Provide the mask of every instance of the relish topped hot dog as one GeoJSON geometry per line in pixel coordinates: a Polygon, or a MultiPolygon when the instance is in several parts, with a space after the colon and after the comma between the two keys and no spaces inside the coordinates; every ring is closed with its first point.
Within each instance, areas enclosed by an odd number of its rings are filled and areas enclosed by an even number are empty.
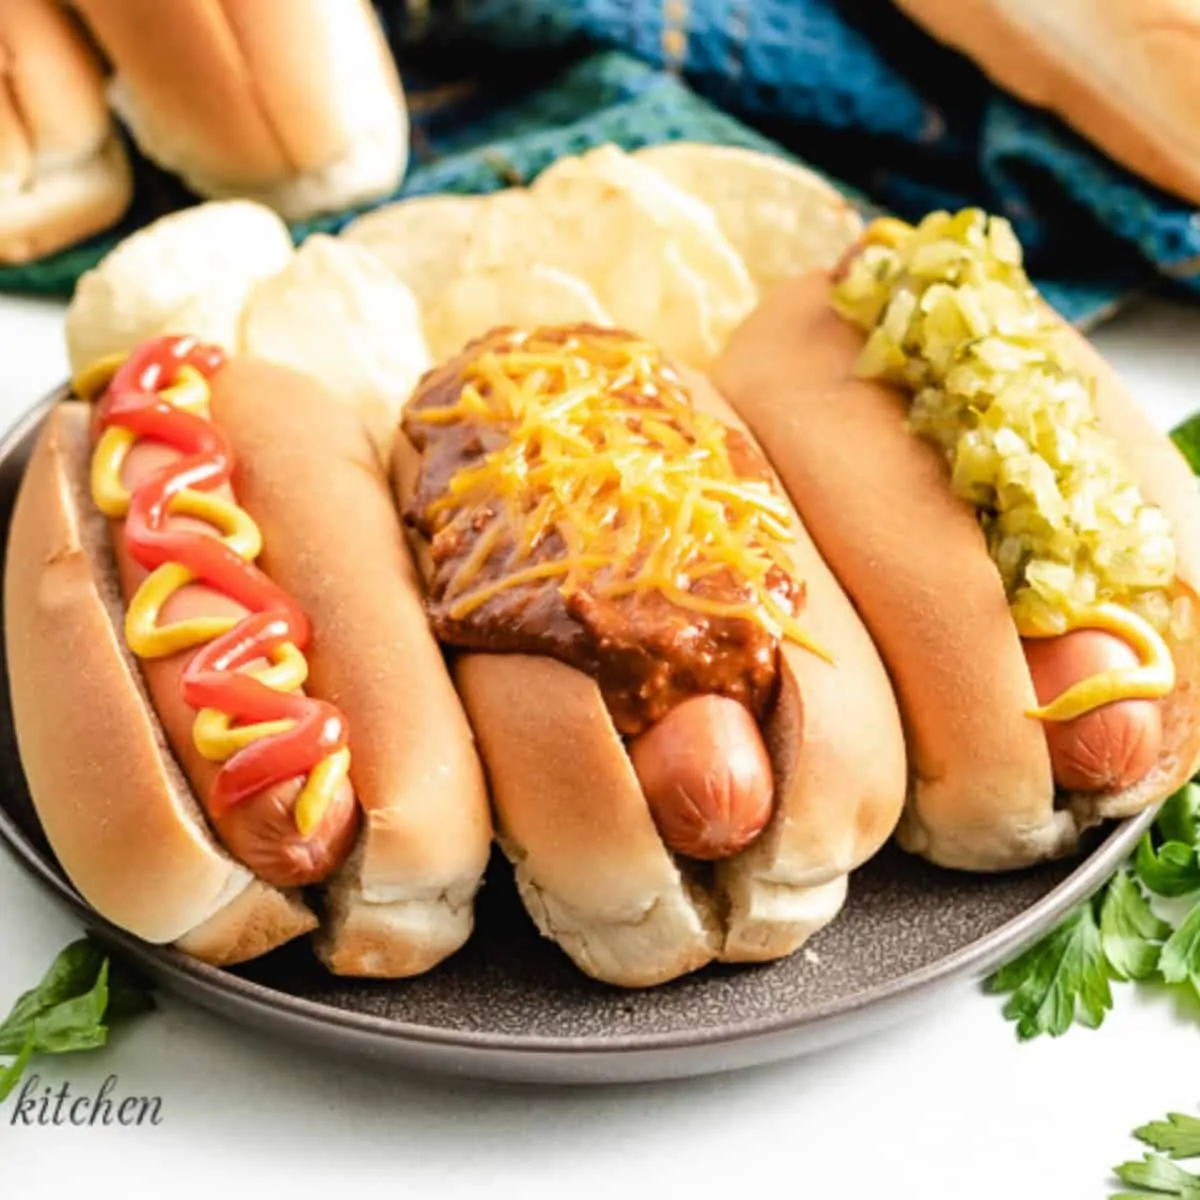
{"type": "Polygon", "coordinates": [[[424,971],[465,942],[491,836],[483,780],[464,716],[423,613],[420,589],[386,481],[354,410],[293,371],[227,357],[189,338],[167,336],[86,370],[50,415],[22,484],[10,534],[6,575],[6,637],[17,734],[35,808],[67,875],[101,914],[148,941],[169,942],[208,962],[231,963],[252,957],[319,925],[301,887],[321,886],[318,954],[338,973],[399,976],[424,971]]]}
{"type": "Polygon", "coordinates": [[[669,978],[711,959],[764,959],[789,953],[841,908],[846,874],[887,838],[903,800],[903,752],[894,700],[864,629],[818,559],[761,455],[702,380],[683,377],[652,345],[622,330],[571,326],[492,332],[427,376],[406,408],[395,457],[398,490],[421,543],[432,625],[443,642],[461,651],[456,674],[489,771],[502,841],[515,862],[524,899],[540,926],[594,976],[634,986],[669,978]],[[838,721],[854,705],[878,752],[872,765],[861,763],[858,736],[838,721]],[[706,886],[690,863],[718,863],[706,886]]]}
{"type": "Polygon", "coordinates": [[[1103,817],[1130,814],[1166,795],[1190,775],[1200,754],[1193,716],[1196,669],[1196,568],[1200,561],[1200,516],[1194,480],[1169,440],[1154,430],[1091,350],[1050,311],[1025,276],[1020,247],[1006,222],[970,209],[957,215],[932,214],[916,229],[891,220],[877,222],[833,274],[804,277],[779,289],[733,338],[715,372],[735,406],[755,431],[879,644],[901,696],[916,773],[913,799],[899,832],[902,843],[948,865],[986,869],[1018,865],[1071,850],[1081,831],[1103,817]]]}

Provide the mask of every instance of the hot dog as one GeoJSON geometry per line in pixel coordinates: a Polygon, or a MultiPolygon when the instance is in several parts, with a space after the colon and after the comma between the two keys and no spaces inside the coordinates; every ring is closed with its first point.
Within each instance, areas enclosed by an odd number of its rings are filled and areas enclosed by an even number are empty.
{"type": "Polygon", "coordinates": [[[1195,630],[1200,541],[1200,507],[1192,474],[1169,440],[1155,429],[1092,348],[1051,313],[1025,276],[1019,246],[1005,222],[971,209],[958,215],[934,214],[916,228],[878,221],[835,271],[807,275],[780,286],[735,333],[713,375],[757,437],[883,653],[904,713],[914,774],[912,798],[896,834],[901,844],[946,866],[983,870],[1017,867],[1075,851],[1082,833],[1106,818],[1130,815],[1165,797],[1190,776],[1200,758],[1195,680],[1200,666],[1195,630]]]}
{"type": "Polygon", "coordinates": [[[490,840],[485,788],[468,727],[421,609],[420,590],[384,476],[354,411],[302,376],[262,364],[228,360],[215,348],[175,336],[143,343],[123,359],[99,363],[76,380],[76,395],[53,410],[22,484],[9,539],[5,584],[7,648],[17,736],[35,808],[67,875],[102,915],[151,942],[171,942],[199,958],[222,964],[247,960],[319,926],[316,951],[336,973],[397,976],[425,970],[465,942],[490,840]],[[321,470],[320,500],[312,501],[311,472],[321,470]]]}
{"type": "MultiPolygon", "coordinates": [[[[1110,702],[1065,722],[1046,722],[1045,731],[1055,784],[1066,791],[1092,792],[1115,791],[1133,786],[1149,773],[1160,755],[1162,741],[1162,720],[1159,702],[1147,698],[1110,702]]],[[[1127,643],[1103,631],[1083,629],[1051,638],[1027,640],[1022,644],[1039,706],[1046,705],[1073,686],[1108,671],[1135,668],[1138,659],[1127,643]]]]}
{"type": "Polygon", "coordinates": [[[841,910],[848,874],[888,839],[903,804],[906,770],[898,711],[875,648],[744,428],[702,378],[678,372],[655,348],[627,331],[580,326],[492,330],[426,376],[408,403],[393,454],[393,479],[426,580],[431,626],[454,656],[454,672],[489,775],[500,844],[513,862],[522,899],[538,926],[592,977],[630,987],[657,984],[714,961],[762,961],[790,954],[841,910]]]}
{"type": "Polygon", "coordinates": [[[358,808],[349,782],[346,720],[334,706],[306,699],[294,679],[307,673],[307,660],[297,661],[310,637],[308,619],[293,600],[251,565],[258,549],[231,546],[245,517],[226,481],[232,466],[232,452],[207,414],[209,379],[223,364],[222,354],[183,340],[163,340],[138,348],[108,382],[94,421],[92,496],[111,519],[112,547],[127,609],[126,638],[137,657],[170,746],[225,847],[262,881],[283,889],[322,882],[345,860],[358,829],[358,808]],[[231,723],[261,732],[231,752],[222,746],[231,723]],[[296,662],[291,683],[267,682],[264,672],[285,670],[296,662]],[[336,777],[321,789],[318,768],[336,777]],[[295,722],[291,730],[277,729],[280,722],[295,722]],[[239,771],[252,777],[235,784],[239,771]]]}
{"type": "Polygon", "coordinates": [[[680,703],[629,745],[631,761],[661,836],[671,851],[700,860],[722,860],[747,847],[761,832],[771,815],[774,789],[773,773],[766,747],[749,711],[737,702],[718,695],[698,695],[680,703]]]}

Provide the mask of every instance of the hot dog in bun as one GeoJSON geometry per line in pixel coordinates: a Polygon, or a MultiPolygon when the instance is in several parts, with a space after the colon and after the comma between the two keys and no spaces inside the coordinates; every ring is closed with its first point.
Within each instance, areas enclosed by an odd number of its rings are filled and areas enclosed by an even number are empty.
{"type": "Polygon", "coordinates": [[[422,562],[433,629],[455,656],[454,671],[489,776],[500,843],[513,863],[520,893],[537,926],[592,977],[625,986],[653,985],[717,961],[764,961],[789,954],[841,910],[849,873],[884,844],[902,808],[906,773],[902,732],[887,677],[861,621],[817,553],[760,453],[716,392],[699,376],[681,373],[652,344],[619,329],[572,325],[494,330],[425,376],[406,408],[393,456],[393,477],[422,562]]]}
{"type": "Polygon", "coordinates": [[[713,375],[761,443],[881,650],[901,701],[913,766],[912,796],[897,835],[903,845],[949,867],[987,870],[1014,867],[1074,851],[1082,832],[1107,818],[1131,815],[1166,797],[1192,775],[1200,761],[1200,653],[1196,625],[1200,556],[1200,502],[1192,474],[1167,437],[1157,431],[1098,355],[1042,302],[1024,272],[1020,247],[1006,222],[971,210],[930,215],[917,229],[886,219],[875,224],[835,272],[812,273],[778,287],[732,338],[713,375]]]}
{"type": "Polygon", "coordinates": [[[221,964],[243,961],[318,927],[317,951],[332,970],[346,974],[405,975],[426,969],[465,942],[491,836],[485,790],[468,727],[424,618],[418,581],[377,459],[356,415],[302,375],[225,354],[189,338],[163,337],[86,370],[48,418],[21,487],[10,534],[5,583],[5,630],[16,731],[31,794],[45,832],[70,879],[99,913],[137,935],[221,964]]]}

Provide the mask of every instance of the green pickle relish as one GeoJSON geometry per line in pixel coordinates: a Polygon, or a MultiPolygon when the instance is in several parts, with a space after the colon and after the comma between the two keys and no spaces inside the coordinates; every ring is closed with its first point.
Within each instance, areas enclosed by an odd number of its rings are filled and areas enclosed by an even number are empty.
{"type": "Polygon", "coordinates": [[[1176,574],[1176,550],[1166,513],[1146,501],[1120,460],[1117,444],[1101,429],[1095,406],[1095,381],[1074,365],[1068,332],[1035,290],[1024,269],[1021,248],[1008,222],[973,208],[956,214],[932,213],[914,228],[886,220],[852,261],[833,291],[835,311],[868,333],[855,373],[892,384],[911,394],[909,422],[913,432],[941,448],[950,466],[953,492],[975,507],[1019,628],[1051,632],[1066,628],[1068,612],[1111,602],[1131,609],[1161,632],[1184,621],[1186,605],[1174,611],[1168,592],[1176,574]]]}

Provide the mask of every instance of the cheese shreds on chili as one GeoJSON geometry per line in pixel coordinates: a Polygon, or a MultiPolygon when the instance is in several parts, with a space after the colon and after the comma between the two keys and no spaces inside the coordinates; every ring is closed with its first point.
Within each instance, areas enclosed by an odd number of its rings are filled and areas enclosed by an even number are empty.
{"type": "Polygon", "coordinates": [[[655,590],[674,605],[710,616],[744,619],[827,658],[781,601],[773,579],[795,573],[787,547],[795,536],[790,505],[768,478],[746,478],[735,469],[724,424],[694,408],[681,378],[650,343],[616,331],[581,327],[564,337],[558,330],[514,331],[498,342],[494,339],[464,365],[457,397],[451,404],[410,408],[409,420],[435,426],[482,425],[504,433],[504,442],[458,469],[424,511],[425,520],[438,527],[468,511],[503,512],[503,528],[494,523],[457,569],[446,591],[452,617],[460,618],[509,589],[540,579],[552,579],[565,594],[585,585],[600,598],[655,590]],[[745,602],[729,602],[693,592],[693,584],[720,572],[745,584],[745,602]],[[504,571],[479,578],[501,541],[506,543],[504,571]],[[553,533],[565,551],[549,562],[535,554],[553,533]]]}

